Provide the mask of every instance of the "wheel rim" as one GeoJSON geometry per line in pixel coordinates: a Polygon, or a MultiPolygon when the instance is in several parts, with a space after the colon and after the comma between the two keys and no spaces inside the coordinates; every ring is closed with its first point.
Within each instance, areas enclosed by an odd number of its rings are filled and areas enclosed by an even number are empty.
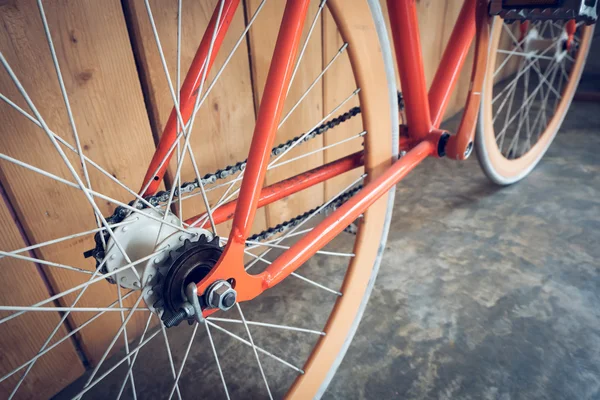
{"type": "MultiPolygon", "coordinates": [[[[370,280],[374,263],[379,256],[383,228],[387,214],[388,199],[386,195],[364,214],[353,249],[354,256],[347,267],[340,290],[344,295],[331,305],[332,311],[324,330],[300,328],[292,331],[317,336],[319,341],[308,362],[301,368],[297,362],[283,367],[301,369],[305,372],[295,382],[290,395],[305,398],[311,393],[316,393],[334,363],[347,338],[370,280]],[[321,336],[321,332],[326,332],[327,336],[321,336]]],[[[329,5],[345,40],[350,43],[348,51],[357,82],[361,86],[360,98],[364,129],[373,132],[392,132],[390,121],[382,110],[387,110],[387,101],[381,101],[382,90],[388,90],[384,67],[377,49],[373,44],[377,37],[374,26],[365,29],[365,16],[371,13],[367,5],[354,8],[351,12],[345,11],[337,1],[331,0],[329,5]],[[360,36],[354,28],[360,23],[362,27],[360,36]]],[[[364,136],[364,145],[367,150],[365,169],[368,179],[375,177],[390,163],[392,157],[391,140],[378,140],[375,134],[364,136]]],[[[252,349],[251,358],[273,358],[257,348],[258,344],[252,337],[260,339],[260,334],[254,331],[250,336],[249,327],[253,330],[258,326],[289,332],[292,325],[256,324],[250,311],[245,319],[240,310],[238,325],[243,325],[252,349]]],[[[126,352],[136,351],[136,345],[149,343],[154,337],[165,335],[164,330],[151,331],[151,314],[145,322],[144,340],[134,340],[126,352]]],[[[208,355],[218,352],[210,332],[221,331],[217,326],[233,321],[215,320],[210,323],[211,330],[206,327],[207,339],[203,342],[212,348],[208,355]]],[[[121,308],[122,319],[127,321],[127,312],[136,306],[128,307],[123,301],[137,296],[130,293],[122,294],[119,288],[117,302],[111,306],[121,308]]],[[[130,384],[134,378],[128,378],[126,367],[122,383],[117,385],[116,393],[126,393],[131,390],[130,384]]],[[[36,362],[32,362],[19,369],[15,377],[21,376],[36,362]]],[[[184,345],[192,345],[197,330],[200,325],[196,324],[190,331],[192,339],[184,345]]],[[[216,366],[221,380],[227,380],[217,357],[216,366]]],[[[171,372],[179,376],[179,365],[171,361],[171,372]]],[[[97,382],[105,370],[98,370],[91,382],[97,382]]],[[[183,369],[189,350],[183,350],[183,358],[180,363],[183,369]]],[[[98,309],[106,312],[110,311],[108,304],[98,309]]],[[[114,342],[122,343],[119,335],[114,335],[114,342]]],[[[177,396],[178,389],[172,387],[171,394],[177,396]]],[[[76,309],[72,308],[64,311],[75,313],[76,309]]],[[[50,346],[46,346],[41,351],[49,351],[50,346]]],[[[143,304],[140,296],[136,304],[143,304]]],[[[16,252],[11,247],[5,251],[16,252]]],[[[223,394],[223,389],[213,392],[223,394]]],[[[262,394],[267,394],[262,385],[262,394]]],[[[167,341],[167,352],[171,352],[167,341]]],[[[131,357],[137,357],[140,352],[131,357]]]]}
{"type": "Polygon", "coordinates": [[[555,46],[561,42],[560,33],[564,31],[561,22],[548,21],[532,23],[522,40],[511,26],[496,17],[492,29],[487,74],[483,93],[482,112],[483,147],[493,175],[503,182],[514,182],[526,175],[539,161],[554,138],[565,116],[576,89],[584,65],[594,27],[578,25],[575,36],[578,49],[574,57],[570,51],[561,59],[556,57],[555,46]],[[554,38],[553,42],[540,40],[531,47],[527,48],[528,36],[534,28],[542,38],[554,38]],[[502,76],[503,70],[510,67],[511,62],[518,63],[518,70],[502,83],[495,82],[502,76]],[[536,50],[536,56],[526,58],[523,53],[536,50]],[[551,90],[549,83],[553,83],[551,90]]]}

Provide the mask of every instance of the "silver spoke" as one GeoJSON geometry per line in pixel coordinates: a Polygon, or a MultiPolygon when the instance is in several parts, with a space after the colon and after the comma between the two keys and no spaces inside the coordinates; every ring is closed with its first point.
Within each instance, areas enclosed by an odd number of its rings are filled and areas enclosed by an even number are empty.
{"type": "MultiPolygon", "coordinates": [[[[177,56],[176,63],[176,70],[177,104],[180,105],[181,79],[181,34],[182,30],[181,26],[182,20],[182,0],[178,0],[177,21],[177,41],[176,52],[177,56]]],[[[181,191],[181,177],[180,175],[176,181],[178,192],[178,217],[183,224],[183,209],[181,191]]],[[[177,152],[176,156],[177,164],[181,163],[182,156],[180,140],[177,140],[177,152]]],[[[183,128],[178,119],[177,122],[177,133],[183,128]]],[[[167,210],[168,206],[164,208],[167,210]]],[[[179,390],[178,395],[180,396],[179,390]]]]}
{"type": "MultiPolygon", "coordinates": [[[[83,156],[83,151],[71,107],[58,60],[49,28],[45,12],[44,13],[43,5],[41,0],[37,0],[38,7],[40,14],[46,38],[48,44],[59,85],[72,131],[76,146],[76,153],[78,154],[86,185],[88,189],[92,188],[85,160],[83,156]]],[[[101,222],[97,215],[95,215],[96,223],[98,227],[102,227],[101,222]]],[[[105,246],[104,237],[102,237],[102,242],[105,246]]]]}
{"type": "Polygon", "coordinates": [[[207,333],[211,346],[215,360],[220,376],[225,393],[228,400],[230,399],[230,397],[226,383],[219,360],[218,356],[210,330],[209,326],[206,322],[204,323],[207,333]]]}
{"type": "MultiPolygon", "coordinates": [[[[302,280],[316,287],[341,297],[342,293],[341,292],[331,289],[321,284],[303,276],[293,271],[290,275],[302,280]]],[[[249,255],[253,257],[257,260],[262,262],[268,265],[272,264],[272,262],[264,258],[263,255],[256,255],[248,251],[244,251],[244,253],[249,255]]],[[[246,270],[250,270],[248,269],[255,264],[253,264],[246,268],[246,270]]]]}
{"type": "Polygon", "coordinates": [[[309,86],[302,95],[281,120],[278,126],[279,130],[285,122],[290,116],[293,112],[301,103],[314,87],[321,79],[327,71],[347,48],[349,43],[344,43],[338,51],[321,72],[309,86]]]}
{"type": "MultiPolygon", "coordinates": [[[[291,246],[280,245],[278,244],[262,242],[246,240],[246,244],[254,245],[258,247],[262,246],[267,247],[283,249],[289,249],[291,246]]],[[[315,253],[324,255],[344,257],[350,257],[350,258],[355,256],[355,254],[351,253],[336,252],[320,250],[315,253]]]]}
{"type": "MultiPolygon", "coordinates": [[[[310,329],[294,327],[286,325],[282,325],[251,321],[246,320],[246,324],[250,325],[267,327],[271,328],[278,329],[308,333],[315,334],[321,336],[325,336],[325,332],[310,329]]],[[[213,317],[206,318],[211,321],[232,323],[241,324],[243,323],[243,321],[234,319],[223,318],[213,317]]]]}
{"type": "Polygon", "coordinates": [[[270,398],[272,400],[273,399],[262,365],[258,353],[248,326],[240,306],[239,303],[235,303],[241,318],[250,342],[252,348],[261,374],[270,398]]]}
{"type": "MultiPolygon", "coordinates": [[[[259,352],[268,356],[273,359],[294,370],[302,374],[305,372],[303,370],[286,361],[279,357],[274,355],[258,346],[255,345],[255,349],[259,352]]],[[[206,323],[218,330],[234,338],[244,344],[248,346],[253,346],[250,342],[212,322],[210,320],[206,320],[206,323]]]]}
{"type": "MultiPolygon", "coordinates": [[[[86,381],[84,389],[88,387],[92,382],[94,378],[98,372],[100,368],[106,359],[110,351],[113,347],[128,323],[131,318],[134,314],[134,310],[138,307],[143,298],[142,292],[134,304],[133,309],[130,311],[111,341],[109,345],[103,354],[100,360],[86,381]]],[[[128,362],[132,353],[128,351],[126,358],[128,362]]]]}
{"type": "MultiPolygon", "coordinates": [[[[183,128],[184,135],[185,139],[182,152],[188,152],[190,157],[193,168],[202,193],[203,200],[210,220],[213,233],[217,235],[216,226],[212,218],[212,212],[204,188],[201,176],[198,169],[193,152],[189,144],[196,114],[197,112],[196,107],[200,99],[208,68],[208,62],[212,55],[213,48],[216,38],[224,4],[224,0],[220,1],[219,11],[215,26],[212,33],[212,36],[207,57],[203,66],[203,73],[199,88],[195,106],[187,127],[187,132],[180,110],[180,106],[169,75],[168,69],[150,6],[148,0],[144,1],[153,32],[154,37],[159,53],[164,72],[166,77],[173,102],[175,106],[178,122],[183,128]]],[[[181,170],[184,158],[178,161],[174,182],[180,178],[181,170]]],[[[167,210],[172,202],[176,186],[174,184],[170,191],[169,199],[167,205],[167,210]]]]}
{"type": "Polygon", "coordinates": [[[173,385],[169,396],[169,400],[172,398],[174,393],[177,386],[188,357],[191,349],[191,347],[196,336],[196,334],[199,324],[195,323],[194,326],[186,351],[182,360],[181,365],[178,372],[173,385]]]}
{"type": "MultiPolygon", "coordinates": [[[[318,215],[321,211],[327,207],[343,193],[349,189],[354,186],[364,178],[367,174],[363,174],[349,185],[340,191],[326,202],[309,215],[307,218],[294,227],[287,233],[281,237],[277,239],[274,243],[279,244],[293,233],[298,231],[301,227],[309,221],[316,215],[318,215]]],[[[257,257],[254,261],[250,262],[248,266],[244,267],[247,271],[258,262],[263,257],[271,251],[271,249],[267,249],[257,257]]],[[[256,256],[254,254],[250,253],[252,256],[256,256]]]]}
{"type": "Polygon", "coordinates": [[[175,383],[177,395],[180,400],[182,399],[179,386],[177,382],[175,382],[176,376],[176,371],[169,342],[168,337],[164,324],[161,320],[159,323],[163,336],[164,340],[170,367],[173,379],[175,383]]]}
{"type": "Polygon", "coordinates": [[[133,308],[120,306],[118,307],[72,307],[63,307],[59,306],[45,307],[19,306],[15,306],[11,305],[7,306],[0,306],[0,311],[22,311],[24,310],[36,312],[58,312],[56,311],[65,312],[111,312],[136,311],[149,311],[149,309],[144,307],[140,307],[135,310],[133,308]]]}
{"type": "Polygon", "coordinates": [[[0,256],[4,257],[8,257],[32,262],[41,265],[45,265],[67,270],[82,273],[89,274],[93,274],[93,272],[87,270],[66,265],[58,263],[48,261],[40,259],[7,252],[3,251],[0,251],[0,256]]]}
{"type": "MultiPolygon", "coordinates": [[[[0,252],[0,259],[4,258],[4,257],[24,252],[36,249],[50,245],[59,243],[68,240],[101,232],[106,230],[106,228],[102,227],[70,235],[40,243],[15,250],[9,251],[9,255],[3,255],[4,252],[0,252]]],[[[110,225],[112,229],[122,226],[127,225],[139,220],[139,218],[134,220],[126,221],[110,225]]]]}
{"type": "MultiPolygon", "coordinates": [[[[88,325],[104,314],[107,311],[101,311],[86,321],[67,333],[66,335],[54,343],[50,346],[39,352],[31,359],[0,378],[0,382],[5,380],[20,370],[35,362],[38,359],[74,335],[86,326],[88,325]]],[[[136,291],[130,291],[123,296],[123,300],[127,298],[136,291]]],[[[119,302],[116,300],[107,307],[109,308],[114,307],[119,302]]]]}
{"type": "Polygon", "coordinates": [[[332,148],[345,143],[361,138],[368,133],[366,131],[362,131],[362,132],[356,135],[349,137],[326,146],[320,147],[312,151],[304,153],[301,155],[278,163],[271,166],[270,171],[276,168],[304,158],[308,157],[312,155],[332,148]]]}
{"type": "Polygon", "coordinates": [[[548,56],[537,56],[533,54],[522,52],[516,51],[512,51],[500,49],[498,49],[497,52],[503,54],[507,54],[519,56],[523,57],[527,57],[537,59],[553,60],[555,58],[548,56]]]}
{"type": "Polygon", "coordinates": [[[145,340],[134,349],[128,355],[123,358],[98,378],[92,382],[80,391],[74,398],[80,399],[87,391],[91,390],[94,386],[105,378],[116,369],[123,363],[133,355],[137,354],[141,349],[155,337],[161,332],[157,330],[153,333],[145,340]]]}
{"type": "MultiPolygon", "coordinates": [[[[136,397],[136,393],[134,385],[133,377],[133,373],[132,371],[138,356],[140,352],[136,352],[132,359],[130,363],[128,358],[129,368],[127,374],[126,374],[116,399],[118,400],[120,399],[126,385],[127,377],[130,377],[133,391],[134,398],[136,397]]],[[[150,313],[147,319],[145,327],[141,335],[138,344],[142,344],[150,324],[151,320],[154,314],[150,313]]],[[[128,347],[126,351],[128,355],[130,353],[128,347]]]]}
{"type": "MultiPolygon", "coordinates": [[[[121,323],[123,324],[123,335],[124,347],[126,354],[130,353],[128,336],[127,329],[125,321],[125,315],[123,311],[121,311],[120,314],[121,323]]],[[[129,358],[126,362],[130,365],[130,369],[126,377],[124,383],[125,385],[128,376],[131,384],[132,393],[134,400],[137,400],[137,395],[134,378],[131,369],[133,363],[129,358]]],[[[121,287],[119,284],[115,284],[116,288],[119,306],[123,308],[122,296],[121,291],[121,287]]],[[[116,281],[119,282],[119,276],[117,273],[115,276],[116,281]]],[[[129,311],[133,316],[133,312],[137,309],[133,308],[129,311]]],[[[151,319],[148,318],[148,325],[151,319]]],[[[145,333],[145,330],[142,336],[142,340],[145,333]]],[[[119,393],[120,398],[121,393],[119,393]]]]}
{"type": "Polygon", "coordinates": [[[310,27],[308,33],[298,57],[295,67],[291,76],[289,85],[288,86],[287,93],[288,95],[295,78],[295,77],[300,65],[308,45],[310,39],[319,19],[319,17],[327,0],[322,0],[318,7],[317,12],[316,12],[310,27]]]}
{"type": "MultiPolygon", "coordinates": [[[[137,193],[127,186],[122,182],[104,169],[98,164],[88,157],[83,155],[84,160],[91,165],[101,173],[121,187],[134,197],[136,197],[136,201],[140,201],[148,207],[159,211],[160,209],[154,206],[137,193]]],[[[0,93],[0,99],[12,107],[37,126],[42,129],[42,125],[32,116],[5,96],[0,93]]],[[[66,148],[77,154],[77,150],[61,137],[52,131],[50,131],[53,137],[62,145],[66,148]]]]}
{"type": "MultiPolygon", "coordinates": [[[[503,136],[511,122],[515,119],[519,112],[528,104],[529,100],[535,96],[540,89],[544,83],[545,82],[540,82],[537,87],[533,90],[532,94],[526,99],[526,101],[517,111],[504,126],[503,130],[496,136],[496,139],[501,136],[503,136]]],[[[551,67],[549,67],[546,74],[545,75],[547,76],[551,74],[557,68],[558,64],[554,63],[551,67]]],[[[509,113],[507,113],[508,117],[509,113]]]]}
{"type": "MultiPolygon", "coordinates": [[[[89,190],[83,183],[64,152],[48,127],[45,121],[33,103],[31,99],[5,58],[3,54],[0,51],[0,60],[2,64],[38,121],[41,125],[47,136],[60,156],[79,187],[92,207],[96,215],[101,221],[103,226],[107,228],[107,231],[113,240],[115,244],[124,257],[127,262],[131,262],[125,251],[119,242],[114,236],[114,234],[91,195],[89,190]]],[[[134,270],[136,276],[138,271],[134,270]]]]}
{"type": "MultiPolygon", "coordinates": [[[[144,263],[150,259],[166,251],[170,247],[166,247],[155,252],[132,263],[131,263],[105,274],[100,274],[95,278],[66,290],[32,305],[31,307],[37,307],[51,302],[92,284],[104,280],[109,277],[131,268],[138,264],[144,263]]],[[[0,319],[0,325],[27,312],[28,311],[22,311],[10,315],[0,319]]],[[[104,264],[102,263],[97,270],[100,270],[104,264]]]]}
{"type": "MultiPolygon", "coordinates": [[[[39,168],[33,166],[22,161],[13,158],[4,154],[0,153],[0,158],[25,168],[62,183],[73,188],[86,191],[91,195],[100,198],[127,209],[135,213],[142,213],[146,217],[157,221],[167,225],[179,231],[187,232],[185,229],[174,223],[164,221],[161,219],[150,214],[144,213],[143,211],[121,202],[115,199],[92,190],[82,189],[76,184],[63,178],[57,176],[39,168]]],[[[107,223],[104,227],[110,234],[113,231],[107,223]]],[[[115,245],[120,246],[120,244],[115,239],[115,245]]]]}

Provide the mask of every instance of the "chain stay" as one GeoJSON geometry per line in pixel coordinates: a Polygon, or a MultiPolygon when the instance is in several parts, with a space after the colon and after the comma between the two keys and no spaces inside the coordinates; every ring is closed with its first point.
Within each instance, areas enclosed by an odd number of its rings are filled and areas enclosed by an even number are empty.
{"type": "MultiPolygon", "coordinates": [[[[307,134],[300,135],[271,149],[271,156],[278,156],[299,141],[306,142],[320,135],[361,113],[360,107],[356,106],[344,113],[318,126],[307,134]]],[[[274,235],[283,232],[296,226],[319,208],[317,207],[287,221],[252,236],[249,240],[258,241],[265,240],[274,235]]],[[[219,180],[225,179],[232,175],[245,169],[247,159],[201,177],[202,185],[211,184],[219,180]]],[[[108,240],[109,236],[107,232],[98,232],[95,236],[96,247],[83,253],[86,258],[93,256],[96,260],[98,267],[102,262],[105,256],[102,237],[104,234],[104,242],[108,240]]],[[[200,182],[196,179],[181,184],[180,189],[176,188],[174,192],[174,199],[200,188],[200,182]]],[[[154,207],[169,201],[170,191],[160,191],[153,195],[144,197],[145,201],[154,207]]],[[[112,215],[105,219],[110,224],[115,224],[124,220],[132,211],[126,207],[118,206],[112,215]]],[[[357,192],[362,186],[344,192],[328,206],[323,208],[322,212],[326,210],[329,211],[340,205],[357,192]]],[[[129,206],[142,210],[149,206],[136,199],[129,202],[129,206]]]]}

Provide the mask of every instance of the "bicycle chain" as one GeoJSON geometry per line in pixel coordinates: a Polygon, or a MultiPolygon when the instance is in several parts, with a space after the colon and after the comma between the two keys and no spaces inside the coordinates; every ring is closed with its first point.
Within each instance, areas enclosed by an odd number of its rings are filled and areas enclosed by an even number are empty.
{"type": "MultiPolygon", "coordinates": [[[[248,238],[248,240],[257,241],[266,240],[274,235],[288,230],[299,224],[322,207],[319,213],[327,212],[340,206],[363,187],[360,185],[341,194],[326,207],[320,206],[308,211],[293,218],[263,231],[248,238]]],[[[297,142],[306,142],[320,135],[357,115],[362,111],[358,106],[320,125],[308,133],[297,136],[271,149],[271,156],[277,156],[281,154],[297,142]]],[[[230,176],[245,169],[248,159],[218,170],[201,178],[202,185],[211,184],[219,180],[225,179],[230,176]]],[[[169,200],[170,192],[166,191],[160,191],[153,195],[144,197],[146,204],[136,199],[129,202],[129,206],[140,210],[148,208],[148,204],[155,207],[169,200]]],[[[98,268],[105,257],[103,242],[108,241],[110,235],[106,232],[98,232],[95,236],[96,245],[94,249],[89,250],[84,253],[85,258],[94,256],[98,268]]],[[[106,218],[107,224],[115,224],[121,222],[131,213],[130,209],[118,205],[112,215],[106,218]]],[[[183,183],[179,189],[174,190],[174,199],[183,194],[190,193],[200,188],[200,182],[196,179],[192,181],[183,183]]],[[[350,225],[346,230],[355,231],[350,225]]]]}

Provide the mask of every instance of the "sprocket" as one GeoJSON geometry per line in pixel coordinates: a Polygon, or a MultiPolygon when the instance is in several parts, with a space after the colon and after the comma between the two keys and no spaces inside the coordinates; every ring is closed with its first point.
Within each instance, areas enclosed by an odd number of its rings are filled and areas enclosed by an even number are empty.
{"type": "MultiPolygon", "coordinates": [[[[161,316],[161,320],[165,322],[170,320],[182,310],[190,309],[185,291],[187,286],[191,282],[197,283],[203,279],[211,270],[215,266],[223,251],[220,245],[218,236],[210,236],[202,234],[193,240],[185,239],[182,246],[170,251],[166,258],[154,264],[152,269],[156,272],[155,277],[147,284],[151,286],[150,290],[145,291],[145,300],[150,310],[161,316]]],[[[205,307],[204,300],[200,298],[201,307],[205,307]]],[[[190,321],[194,320],[193,315],[188,315],[190,321]]]]}

